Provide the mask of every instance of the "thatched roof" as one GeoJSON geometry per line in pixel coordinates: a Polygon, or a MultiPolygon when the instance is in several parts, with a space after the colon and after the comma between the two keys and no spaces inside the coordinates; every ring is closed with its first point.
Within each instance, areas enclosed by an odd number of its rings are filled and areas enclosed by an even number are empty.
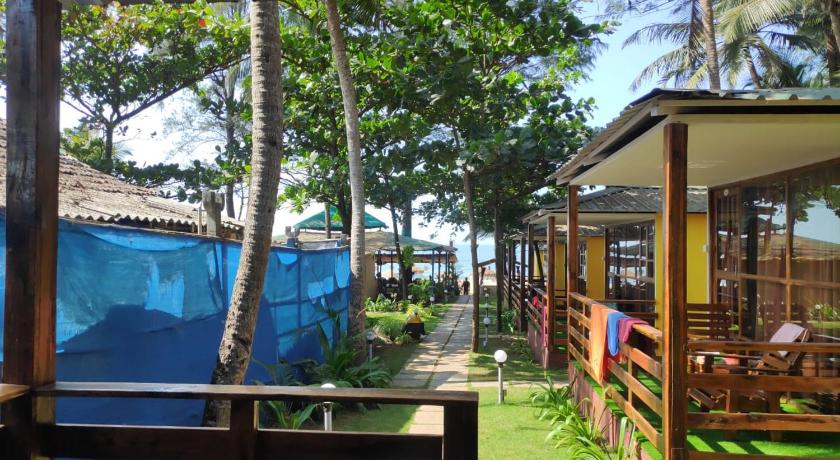
{"type": "MultiPolygon", "coordinates": [[[[194,231],[198,228],[199,211],[191,206],[160,197],[154,189],[128,184],[114,177],[99,171],[69,156],[61,155],[59,169],[59,217],[103,223],[108,223],[147,228],[166,229],[177,231],[194,231]]],[[[0,120],[0,208],[5,210],[6,196],[6,129],[5,120],[0,120]]],[[[239,233],[244,226],[243,222],[223,217],[223,227],[239,233]]]]}

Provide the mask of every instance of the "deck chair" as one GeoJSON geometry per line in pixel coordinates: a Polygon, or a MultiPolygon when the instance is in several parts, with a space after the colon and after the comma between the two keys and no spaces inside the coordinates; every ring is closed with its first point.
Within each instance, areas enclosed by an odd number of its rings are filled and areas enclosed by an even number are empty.
{"type": "MultiPolygon", "coordinates": [[[[730,354],[702,354],[706,357],[713,357],[724,361],[720,364],[711,365],[711,372],[720,373],[754,375],[795,375],[801,372],[801,364],[804,353],[788,351],[770,351],[761,356],[730,354]]],[[[719,390],[691,389],[690,396],[705,410],[724,409],[728,412],[754,412],[781,413],[780,401],[781,392],[770,392],[759,389],[751,391],[719,390]]],[[[769,342],[782,343],[802,343],[810,340],[810,332],[802,326],[791,323],[783,323],[770,338],[769,342]]],[[[771,431],[771,440],[777,442],[781,440],[781,432],[771,431]]],[[[735,431],[729,432],[728,437],[735,437],[735,431]]]]}

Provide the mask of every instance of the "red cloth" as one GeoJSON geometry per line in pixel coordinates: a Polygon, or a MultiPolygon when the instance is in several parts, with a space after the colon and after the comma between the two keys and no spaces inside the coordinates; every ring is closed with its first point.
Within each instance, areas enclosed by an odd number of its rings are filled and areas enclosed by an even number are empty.
{"type": "Polygon", "coordinates": [[[607,333],[607,317],[610,313],[616,311],[601,304],[595,303],[591,307],[591,313],[589,334],[590,350],[590,364],[595,375],[593,376],[599,384],[603,383],[607,372],[609,363],[608,354],[608,349],[606,341],[607,333]]]}
{"type": "MultiPolygon", "coordinates": [[[[620,343],[627,343],[628,340],[633,329],[633,324],[643,324],[648,325],[648,323],[642,319],[630,317],[620,318],[618,325],[618,338],[620,343]]],[[[623,364],[626,360],[624,356],[620,354],[611,357],[613,360],[623,364]]]]}

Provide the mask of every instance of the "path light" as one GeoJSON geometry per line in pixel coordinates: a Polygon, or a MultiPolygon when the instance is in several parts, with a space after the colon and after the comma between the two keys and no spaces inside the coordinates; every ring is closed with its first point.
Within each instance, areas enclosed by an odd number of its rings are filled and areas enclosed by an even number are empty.
{"type": "Polygon", "coordinates": [[[485,338],[483,343],[483,347],[486,348],[488,343],[489,337],[489,328],[491,321],[488,315],[485,315],[484,320],[483,318],[483,323],[485,327],[485,338]]]}
{"type": "Polygon", "coordinates": [[[497,404],[503,404],[504,402],[505,391],[503,381],[503,373],[502,369],[507,359],[507,353],[503,350],[499,349],[494,354],[494,359],[498,366],[498,397],[497,404]]]}
{"type": "MultiPolygon", "coordinates": [[[[324,430],[328,432],[334,431],[333,430],[332,402],[326,401],[322,403],[324,418],[324,430]]],[[[331,383],[326,383],[321,385],[321,389],[334,389],[337,387],[331,383]]]]}
{"type": "Polygon", "coordinates": [[[434,303],[436,298],[434,297],[436,296],[432,295],[429,300],[430,300],[430,303],[434,303]]]}
{"type": "Polygon", "coordinates": [[[413,295],[411,294],[409,294],[407,298],[408,298],[409,303],[412,303],[413,301],[413,295]]]}
{"type": "Polygon", "coordinates": [[[368,360],[372,362],[373,356],[373,346],[375,338],[375,335],[373,331],[369,329],[367,332],[366,336],[368,347],[368,360]]]}

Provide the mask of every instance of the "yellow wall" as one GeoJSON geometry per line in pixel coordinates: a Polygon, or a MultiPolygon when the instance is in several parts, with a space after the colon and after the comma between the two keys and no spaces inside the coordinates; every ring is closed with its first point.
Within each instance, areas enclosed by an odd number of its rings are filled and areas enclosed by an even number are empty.
{"type": "MultiPolygon", "coordinates": [[[[703,214],[688,214],[687,222],[687,303],[708,303],[708,254],[706,250],[708,243],[707,215],[703,214]]],[[[655,219],[655,232],[656,236],[655,251],[655,274],[656,308],[657,312],[661,312],[662,299],[664,294],[664,283],[663,279],[664,267],[664,249],[662,219],[661,215],[657,215],[655,219]]]]}
{"type": "Polygon", "coordinates": [[[566,258],[566,246],[564,242],[558,241],[555,246],[555,288],[558,290],[564,290],[566,286],[566,266],[565,262],[566,258]]]}
{"type": "Polygon", "coordinates": [[[605,288],[605,238],[601,236],[585,237],[586,243],[586,253],[587,274],[586,278],[587,290],[587,296],[594,299],[606,299],[605,288]]]}

